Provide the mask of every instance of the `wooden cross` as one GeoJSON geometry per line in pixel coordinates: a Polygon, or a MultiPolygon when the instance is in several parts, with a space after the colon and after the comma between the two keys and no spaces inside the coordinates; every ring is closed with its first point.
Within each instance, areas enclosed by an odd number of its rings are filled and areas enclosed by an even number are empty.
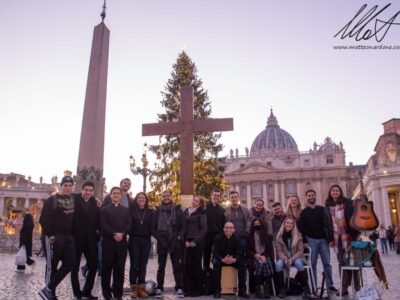
{"type": "Polygon", "coordinates": [[[181,195],[193,195],[194,191],[193,144],[193,133],[198,132],[229,131],[233,129],[233,118],[223,118],[217,119],[213,118],[205,119],[200,119],[194,120],[193,115],[193,87],[189,86],[181,87],[181,114],[180,121],[176,122],[162,122],[158,123],[142,124],[142,136],[165,135],[180,134],[180,164],[181,168],[180,181],[181,195]]]}

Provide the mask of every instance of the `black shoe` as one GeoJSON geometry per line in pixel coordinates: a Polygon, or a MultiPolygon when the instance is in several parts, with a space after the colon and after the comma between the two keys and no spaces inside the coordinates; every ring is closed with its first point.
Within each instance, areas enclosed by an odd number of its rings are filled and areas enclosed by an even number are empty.
{"type": "Polygon", "coordinates": [[[336,294],[336,296],[339,296],[337,297],[348,295],[348,290],[342,290],[342,292],[341,296],[339,290],[336,294]]]}
{"type": "Polygon", "coordinates": [[[53,294],[51,290],[46,287],[39,291],[39,293],[40,297],[44,300],[54,300],[53,294]]]}
{"type": "Polygon", "coordinates": [[[245,292],[239,292],[238,295],[238,297],[248,299],[250,298],[250,295],[245,292]]]}
{"type": "Polygon", "coordinates": [[[281,298],[285,298],[287,294],[286,289],[285,288],[281,288],[279,294],[279,296],[277,297],[281,298]]]}
{"type": "Polygon", "coordinates": [[[214,294],[213,298],[216,299],[220,299],[221,297],[221,293],[218,292],[214,294]]]}
{"type": "MultiPolygon", "coordinates": [[[[190,297],[198,297],[202,296],[202,293],[200,291],[196,291],[191,293],[190,292],[190,297]]],[[[186,293],[185,296],[187,296],[186,293]]]]}
{"type": "Polygon", "coordinates": [[[339,291],[333,286],[332,286],[328,288],[328,292],[331,293],[336,293],[339,291]]]}

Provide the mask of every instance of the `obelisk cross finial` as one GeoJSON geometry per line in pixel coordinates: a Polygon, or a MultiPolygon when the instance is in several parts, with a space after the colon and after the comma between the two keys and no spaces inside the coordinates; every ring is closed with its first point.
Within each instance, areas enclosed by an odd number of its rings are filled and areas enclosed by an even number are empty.
{"type": "Polygon", "coordinates": [[[102,21],[103,23],[106,16],[106,0],[104,0],[103,9],[101,15],[102,21]]]}

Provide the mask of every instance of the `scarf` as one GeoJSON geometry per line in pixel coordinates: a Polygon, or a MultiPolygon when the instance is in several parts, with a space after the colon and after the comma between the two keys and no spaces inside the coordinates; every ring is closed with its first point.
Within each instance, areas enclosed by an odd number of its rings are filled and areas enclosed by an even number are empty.
{"type": "Polygon", "coordinates": [[[282,235],[282,237],[283,241],[287,248],[288,249],[289,257],[292,257],[292,231],[287,231],[285,230],[282,235]]]}
{"type": "Polygon", "coordinates": [[[256,254],[260,254],[264,253],[265,248],[262,244],[260,238],[260,233],[257,231],[254,232],[255,249],[256,254]]]}
{"type": "Polygon", "coordinates": [[[342,247],[346,250],[350,246],[351,242],[351,238],[349,234],[347,232],[347,225],[345,219],[344,204],[342,203],[343,204],[338,204],[330,207],[330,211],[332,220],[334,237],[335,247],[335,252],[338,253],[338,248],[339,238],[341,239],[342,247]]]}
{"type": "Polygon", "coordinates": [[[158,207],[159,211],[158,222],[157,227],[158,231],[167,232],[172,232],[172,228],[175,227],[176,221],[176,212],[175,208],[176,208],[175,204],[171,203],[167,205],[163,204],[162,204],[158,207]]]}

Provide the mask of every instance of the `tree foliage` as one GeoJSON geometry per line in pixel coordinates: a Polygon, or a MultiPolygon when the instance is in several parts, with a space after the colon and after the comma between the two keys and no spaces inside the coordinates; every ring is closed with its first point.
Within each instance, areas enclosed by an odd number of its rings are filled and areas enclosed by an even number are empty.
{"type": "MultiPolygon", "coordinates": [[[[194,119],[199,119],[210,118],[211,114],[211,103],[209,99],[207,91],[202,87],[202,81],[198,78],[196,65],[183,50],[179,55],[177,61],[173,66],[171,77],[166,84],[164,92],[161,92],[162,96],[161,104],[165,111],[156,115],[159,122],[175,122],[179,121],[180,115],[180,89],[184,86],[192,86],[194,90],[194,119]]],[[[165,189],[171,189],[175,203],[179,201],[180,189],[180,135],[165,135],[159,137],[159,144],[148,146],[149,151],[155,154],[157,160],[155,165],[155,169],[149,179],[153,192],[149,194],[151,200],[158,203],[160,200],[157,195],[165,189]]],[[[228,187],[223,178],[221,173],[218,168],[218,153],[223,150],[223,145],[218,142],[222,134],[208,133],[200,133],[194,135],[194,174],[195,194],[208,198],[213,188],[224,190],[228,187]]]]}

